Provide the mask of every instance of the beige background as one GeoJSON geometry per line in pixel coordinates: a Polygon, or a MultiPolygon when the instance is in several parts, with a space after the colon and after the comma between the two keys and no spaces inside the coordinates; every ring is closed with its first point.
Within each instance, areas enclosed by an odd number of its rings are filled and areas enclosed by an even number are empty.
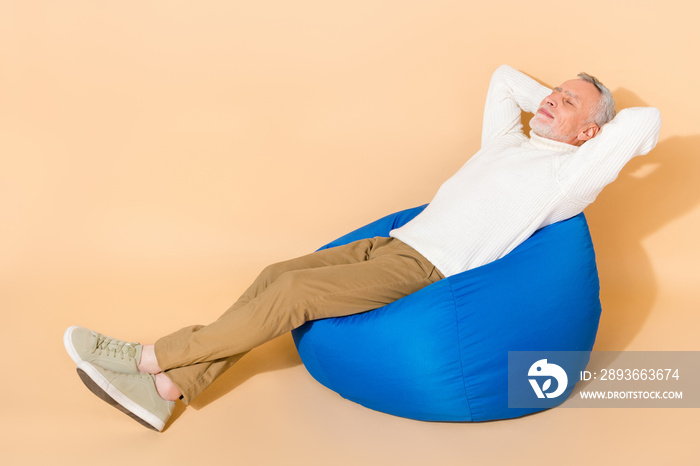
{"type": "Polygon", "coordinates": [[[429,202],[439,185],[459,168],[478,147],[485,94],[492,71],[505,62],[553,87],[583,70],[598,76],[613,90],[620,107],[651,104],[661,109],[663,124],[659,145],[651,154],[630,164],[587,212],[597,250],[604,312],[596,346],[598,350],[698,350],[700,204],[697,78],[700,74],[696,2],[644,0],[537,1],[327,1],[319,0],[204,1],[0,0],[0,253],[1,347],[4,358],[0,414],[0,461],[4,464],[392,464],[613,464],[696,464],[698,409],[557,409],[515,420],[477,424],[422,423],[373,412],[345,400],[315,382],[302,367],[288,334],[255,350],[189,408],[178,407],[174,421],[163,435],[148,431],[94,397],[82,386],[61,343],[64,328],[78,323],[115,336],[146,342],[189,323],[206,323],[225,310],[264,265],[313,250],[330,239],[393,211],[429,202]]]}

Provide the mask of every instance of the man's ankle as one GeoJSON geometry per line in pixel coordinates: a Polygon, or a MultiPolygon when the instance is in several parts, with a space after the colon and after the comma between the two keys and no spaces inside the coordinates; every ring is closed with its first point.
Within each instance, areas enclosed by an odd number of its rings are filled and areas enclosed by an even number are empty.
{"type": "Polygon", "coordinates": [[[162,371],[157,362],[155,354],[154,345],[153,344],[149,345],[142,345],[141,359],[140,360],[137,367],[140,372],[145,373],[154,374],[158,374],[162,372],[162,371]]]}
{"type": "Polygon", "coordinates": [[[178,387],[176,386],[168,376],[161,372],[155,375],[155,380],[156,390],[160,397],[167,401],[175,401],[179,399],[182,394],[178,387]]]}

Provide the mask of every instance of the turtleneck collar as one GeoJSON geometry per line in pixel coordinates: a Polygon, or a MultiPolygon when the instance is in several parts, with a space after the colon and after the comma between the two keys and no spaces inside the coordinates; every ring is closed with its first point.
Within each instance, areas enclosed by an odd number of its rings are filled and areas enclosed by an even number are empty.
{"type": "Polygon", "coordinates": [[[560,152],[573,152],[577,150],[579,146],[576,146],[546,138],[539,136],[532,131],[530,131],[530,143],[534,146],[540,149],[549,150],[560,152]]]}

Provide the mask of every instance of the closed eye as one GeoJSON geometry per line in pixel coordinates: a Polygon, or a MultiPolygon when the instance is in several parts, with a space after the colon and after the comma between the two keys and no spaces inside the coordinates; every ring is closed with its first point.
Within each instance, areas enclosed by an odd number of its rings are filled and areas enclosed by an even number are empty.
{"type": "Polygon", "coordinates": [[[557,87],[552,90],[558,93],[561,93],[565,95],[564,102],[570,105],[575,106],[579,101],[578,97],[574,94],[568,90],[565,90],[559,87],[557,87]]]}

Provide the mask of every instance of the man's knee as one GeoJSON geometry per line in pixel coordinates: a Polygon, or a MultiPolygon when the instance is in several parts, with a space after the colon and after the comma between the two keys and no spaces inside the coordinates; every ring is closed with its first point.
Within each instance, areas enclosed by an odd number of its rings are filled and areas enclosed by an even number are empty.
{"type": "Polygon", "coordinates": [[[305,281],[302,277],[303,273],[299,271],[293,270],[291,271],[285,271],[280,273],[275,280],[275,287],[277,292],[287,294],[293,291],[299,291],[305,281]]]}
{"type": "Polygon", "coordinates": [[[263,268],[259,275],[258,279],[262,281],[266,285],[268,285],[276,280],[280,275],[284,273],[284,269],[281,262],[270,264],[263,268]]]}

